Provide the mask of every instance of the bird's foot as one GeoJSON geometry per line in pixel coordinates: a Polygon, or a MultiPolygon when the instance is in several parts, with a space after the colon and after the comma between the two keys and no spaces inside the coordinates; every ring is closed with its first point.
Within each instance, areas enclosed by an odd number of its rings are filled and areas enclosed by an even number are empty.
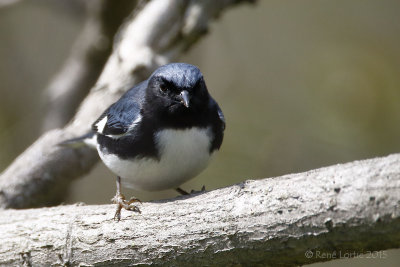
{"type": "Polygon", "coordinates": [[[191,190],[189,194],[188,192],[184,190],[179,187],[175,189],[176,191],[182,195],[188,195],[198,193],[202,193],[206,191],[205,186],[203,185],[200,191],[195,190],[191,190]]]}
{"type": "Polygon", "coordinates": [[[132,204],[136,202],[142,203],[140,200],[134,197],[133,197],[128,200],[126,200],[124,195],[122,193],[118,193],[110,200],[115,204],[117,204],[117,208],[116,211],[114,218],[115,220],[120,221],[121,216],[121,212],[122,208],[126,210],[132,211],[136,212],[141,213],[140,209],[136,206],[132,204]]]}

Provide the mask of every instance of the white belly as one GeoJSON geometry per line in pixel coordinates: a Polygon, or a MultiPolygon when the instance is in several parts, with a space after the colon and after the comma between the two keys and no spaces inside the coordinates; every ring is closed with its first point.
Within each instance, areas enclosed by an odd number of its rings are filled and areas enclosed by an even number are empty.
{"type": "Polygon", "coordinates": [[[211,132],[209,128],[192,128],[184,130],[175,130],[169,129],[160,131],[155,134],[155,139],[157,147],[160,152],[160,160],[150,159],[120,160],[114,155],[101,153],[99,149],[99,154],[106,166],[122,178],[123,185],[139,190],[151,191],[162,190],[176,187],[199,174],[208,165],[210,158],[209,150],[211,145],[211,132]]]}

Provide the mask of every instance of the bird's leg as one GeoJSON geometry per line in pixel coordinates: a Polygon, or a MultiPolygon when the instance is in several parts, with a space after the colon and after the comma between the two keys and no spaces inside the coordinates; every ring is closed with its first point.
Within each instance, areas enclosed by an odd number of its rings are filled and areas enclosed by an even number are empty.
{"type": "Polygon", "coordinates": [[[184,190],[179,187],[175,189],[176,191],[182,195],[188,195],[201,192],[205,192],[205,188],[204,184],[200,191],[192,190],[191,191],[189,194],[188,192],[184,190]]]}
{"type": "Polygon", "coordinates": [[[205,186],[204,184],[201,189],[200,190],[200,191],[191,190],[191,194],[194,193],[201,193],[206,191],[205,186]]]}
{"type": "Polygon", "coordinates": [[[184,195],[189,195],[189,193],[188,192],[184,190],[179,187],[175,189],[179,194],[184,195]]]}
{"type": "Polygon", "coordinates": [[[115,220],[120,221],[122,208],[127,209],[125,210],[133,211],[141,213],[141,212],[137,206],[133,205],[132,204],[132,203],[137,202],[142,202],[140,200],[134,197],[133,197],[128,200],[126,200],[124,195],[121,192],[121,180],[120,176],[117,176],[116,184],[117,188],[116,195],[111,199],[114,204],[117,204],[117,207],[116,212],[114,218],[115,220]]]}

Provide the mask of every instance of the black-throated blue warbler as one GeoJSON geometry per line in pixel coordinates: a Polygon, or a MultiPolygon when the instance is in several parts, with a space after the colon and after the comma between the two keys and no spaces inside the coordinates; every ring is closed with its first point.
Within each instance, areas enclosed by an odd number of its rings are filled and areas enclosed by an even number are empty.
{"type": "Polygon", "coordinates": [[[146,80],[138,84],[128,91],[116,102],[106,109],[103,114],[92,124],[92,132],[84,136],[64,142],[63,144],[73,143],[79,140],[96,148],[102,160],[109,169],[117,175],[117,192],[112,201],[118,205],[115,217],[119,221],[122,208],[133,211],[140,211],[133,203],[140,200],[133,198],[127,201],[121,192],[121,181],[126,186],[137,190],[154,191],[174,188],[181,192],[185,192],[178,186],[194,177],[206,168],[213,153],[219,149],[222,143],[225,126],[224,116],[216,101],[210,96],[201,71],[195,66],[184,63],[172,63],[160,67],[146,80]]]}

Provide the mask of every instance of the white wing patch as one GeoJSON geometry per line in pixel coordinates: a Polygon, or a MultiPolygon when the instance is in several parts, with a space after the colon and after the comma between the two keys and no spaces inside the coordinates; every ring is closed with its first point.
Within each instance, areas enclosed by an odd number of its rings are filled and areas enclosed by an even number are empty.
{"type": "Polygon", "coordinates": [[[121,134],[117,135],[105,135],[107,136],[114,139],[118,139],[124,136],[129,135],[132,130],[139,124],[142,119],[142,117],[140,114],[132,123],[129,127],[126,133],[121,134]]]}
{"type": "Polygon", "coordinates": [[[105,117],[96,124],[97,132],[99,133],[103,133],[103,131],[107,122],[108,118],[106,115],[105,117]]]}
{"type": "Polygon", "coordinates": [[[129,127],[128,130],[129,131],[133,130],[140,122],[142,120],[142,116],[139,114],[138,116],[132,123],[129,127]]]}

